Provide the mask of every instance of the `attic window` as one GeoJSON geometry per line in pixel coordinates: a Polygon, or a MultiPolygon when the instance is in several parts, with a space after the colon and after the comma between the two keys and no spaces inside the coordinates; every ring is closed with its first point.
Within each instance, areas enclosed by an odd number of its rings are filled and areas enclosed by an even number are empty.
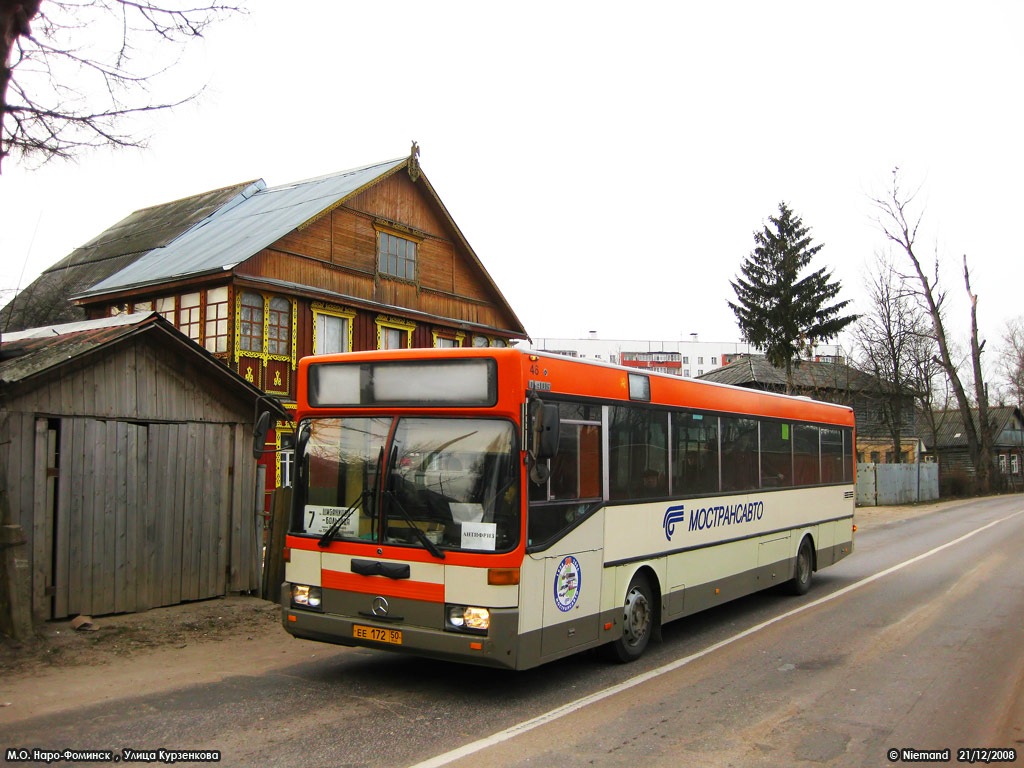
{"type": "Polygon", "coordinates": [[[389,232],[378,230],[378,271],[382,274],[405,280],[412,281],[416,280],[416,265],[418,245],[415,241],[389,232]]]}

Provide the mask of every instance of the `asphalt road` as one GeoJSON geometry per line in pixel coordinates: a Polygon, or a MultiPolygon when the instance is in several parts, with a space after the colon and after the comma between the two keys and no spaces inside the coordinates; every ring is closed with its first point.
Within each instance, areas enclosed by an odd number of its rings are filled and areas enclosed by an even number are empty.
{"type": "Polygon", "coordinates": [[[23,721],[0,728],[0,746],[54,749],[218,749],[225,765],[284,766],[409,766],[415,764],[473,766],[699,766],[890,765],[889,750],[951,750],[950,763],[956,763],[960,748],[1024,749],[1024,497],[988,499],[857,533],[855,555],[817,574],[809,595],[797,598],[768,591],[666,626],[663,638],[635,665],[612,665],[589,653],[517,674],[357,650],[259,675],[233,677],[212,685],[187,685],[168,693],[125,697],[121,701],[23,721]]]}

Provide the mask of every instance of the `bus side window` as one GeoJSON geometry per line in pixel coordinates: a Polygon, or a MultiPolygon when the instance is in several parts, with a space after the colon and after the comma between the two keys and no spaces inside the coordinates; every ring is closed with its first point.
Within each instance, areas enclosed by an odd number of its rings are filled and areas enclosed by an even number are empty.
{"type": "Polygon", "coordinates": [[[756,489],[759,484],[758,420],[750,418],[721,417],[722,483],[722,491],[746,491],[756,489]]]}
{"type": "Polygon", "coordinates": [[[800,486],[816,485],[820,483],[820,466],[818,446],[819,442],[818,427],[814,425],[796,424],[794,428],[794,449],[795,485],[800,486]]]}
{"type": "Polygon", "coordinates": [[[668,467],[667,412],[633,406],[612,406],[610,410],[609,433],[609,456],[610,498],[616,500],[655,498],[668,496],[668,467]]]}
{"type": "Polygon", "coordinates": [[[840,430],[831,428],[821,428],[820,432],[821,442],[822,483],[832,483],[843,482],[844,477],[843,454],[843,438],[840,430]]]}
{"type": "Polygon", "coordinates": [[[760,426],[761,484],[763,488],[786,488],[793,486],[792,424],[762,420],[760,426]]]}
{"type": "Polygon", "coordinates": [[[672,414],[673,451],[672,456],[672,494],[677,495],[688,495],[707,492],[717,492],[719,488],[718,417],[697,413],[677,412],[672,414]]]}

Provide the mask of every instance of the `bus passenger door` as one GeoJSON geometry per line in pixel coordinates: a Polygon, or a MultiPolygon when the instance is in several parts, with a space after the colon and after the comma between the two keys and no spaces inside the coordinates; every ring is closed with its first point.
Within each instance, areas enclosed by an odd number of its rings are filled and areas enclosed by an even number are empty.
{"type": "Polygon", "coordinates": [[[577,647],[597,640],[600,617],[600,596],[603,572],[604,510],[599,508],[602,500],[601,415],[599,406],[560,403],[558,451],[548,462],[548,471],[530,482],[528,535],[530,545],[546,547],[530,557],[543,561],[543,581],[541,585],[541,658],[561,655],[577,647]]]}

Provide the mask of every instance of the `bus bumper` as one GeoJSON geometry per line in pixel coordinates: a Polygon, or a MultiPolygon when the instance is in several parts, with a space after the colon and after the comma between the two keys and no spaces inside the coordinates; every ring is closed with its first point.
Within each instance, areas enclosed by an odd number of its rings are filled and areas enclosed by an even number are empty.
{"type": "Polygon", "coordinates": [[[381,622],[362,617],[352,617],[293,608],[289,605],[282,605],[282,622],[284,629],[294,637],[353,647],[363,647],[491,667],[512,669],[516,668],[518,627],[518,609],[490,609],[491,623],[487,635],[468,634],[389,622],[381,622]],[[401,643],[375,641],[354,636],[356,626],[384,630],[387,635],[394,637],[388,630],[401,632],[401,643]]]}

